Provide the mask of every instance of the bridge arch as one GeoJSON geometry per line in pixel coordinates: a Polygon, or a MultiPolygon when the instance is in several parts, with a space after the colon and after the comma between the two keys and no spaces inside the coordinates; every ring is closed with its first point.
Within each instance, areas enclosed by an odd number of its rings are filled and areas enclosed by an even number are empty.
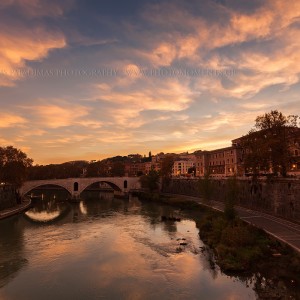
{"type": "Polygon", "coordinates": [[[72,195],[72,191],[68,189],[69,188],[63,185],[64,184],[54,183],[37,183],[29,186],[24,187],[20,193],[21,195],[25,195],[32,191],[33,190],[38,188],[42,188],[46,186],[54,186],[62,188],[66,191],[71,195],[72,195]]]}
{"type": "Polygon", "coordinates": [[[83,192],[92,185],[96,183],[105,183],[109,185],[114,191],[118,191],[118,192],[122,191],[122,190],[119,185],[109,180],[95,179],[83,185],[81,185],[81,187],[79,191],[81,193],[83,192]]]}

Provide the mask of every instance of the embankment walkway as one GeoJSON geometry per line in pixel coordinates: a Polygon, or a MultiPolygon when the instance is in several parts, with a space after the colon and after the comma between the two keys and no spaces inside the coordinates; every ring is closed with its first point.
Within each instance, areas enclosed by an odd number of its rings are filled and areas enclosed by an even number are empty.
{"type": "Polygon", "coordinates": [[[24,211],[25,210],[29,208],[31,204],[31,200],[28,198],[27,198],[23,200],[22,203],[15,206],[11,208],[4,210],[0,210],[0,220],[14,215],[24,211]]]}
{"type": "MultiPolygon", "coordinates": [[[[252,210],[238,206],[235,206],[235,209],[239,217],[246,222],[262,229],[270,235],[283,242],[287,244],[300,253],[300,224],[294,223],[281,218],[277,217],[261,212],[252,210]]],[[[209,204],[203,202],[201,198],[176,194],[165,194],[178,197],[179,196],[185,199],[196,202],[222,212],[224,211],[224,203],[216,201],[210,201],[209,204]]]]}

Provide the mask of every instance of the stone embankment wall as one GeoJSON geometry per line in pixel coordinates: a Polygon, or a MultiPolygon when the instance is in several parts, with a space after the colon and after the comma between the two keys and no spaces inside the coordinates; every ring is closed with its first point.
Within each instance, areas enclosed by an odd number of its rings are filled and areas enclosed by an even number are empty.
{"type": "Polygon", "coordinates": [[[10,186],[3,186],[1,187],[0,188],[0,210],[6,209],[14,206],[17,204],[18,196],[14,187],[10,186]]]}
{"type": "MultiPolygon", "coordinates": [[[[300,222],[300,179],[262,179],[254,181],[250,179],[237,179],[237,189],[238,197],[236,205],[268,213],[276,216],[283,217],[290,220],[300,222]]],[[[173,179],[167,184],[163,184],[163,192],[193,196],[199,197],[203,197],[200,186],[199,180],[192,179],[188,180],[184,179],[173,179]]],[[[227,190],[227,179],[210,179],[211,193],[211,199],[219,201],[225,201],[227,190]]]]}

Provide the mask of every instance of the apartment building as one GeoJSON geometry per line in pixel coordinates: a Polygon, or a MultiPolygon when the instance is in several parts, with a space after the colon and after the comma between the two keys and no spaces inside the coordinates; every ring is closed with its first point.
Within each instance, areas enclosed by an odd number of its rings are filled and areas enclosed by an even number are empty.
{"type": "MultiPolygon", "coordinates": [[[[293,175],[300,176],[300,128],[286,127],[284,131],[284,136],[283,134],[284,139],[287,144],[288,150],[290,154],[289,156],[289,160],[287,164],[287,175],[293,175]]],[[[237,167],[239,168],[242,175],[250,171],[245,169],[243,158],[243,155],[246,155],[248,153],[249,149],[242,148],[244,137],[242,137],[232,140],[232,145],[238,149],[240,149],[238,163],[237,167]]],[[[266,130],[262,132],[264,133],[265,138],[268,138],[268,135],[277,135],[270,130],[266,130]]],[[[270,159],[269,169],[266,171],[262,171],[271,173],[275,171],[274,170],[270,159]]],[[[270,155],[272,150],[270,147],[270,155]]],[[[257,133],[253,133],[254,136],[257,133]]],[[[258,137],[258,139],[260,138],[262,137],[258,137]]]]}
{"type": "Polygon", "coordinates": [[[199,151],[197,152],[195,165],[196,169],[196,176],[201,177],[208,173],[213,177],[225,177],[229,176],[240,175],[241,171],[240,165],[241,157],[241,150],[236,147],[233,146],[209,151],[199,151]]]}
{"type": "Polygon", "coordinates": [[[172,176],[186,176],[188,173],[189,169],[195,167],[195,161],[193,160],[184,159],[186,160],[181,159],[183,160],[178,160],[174,162],[172,170],[172,176]]]}

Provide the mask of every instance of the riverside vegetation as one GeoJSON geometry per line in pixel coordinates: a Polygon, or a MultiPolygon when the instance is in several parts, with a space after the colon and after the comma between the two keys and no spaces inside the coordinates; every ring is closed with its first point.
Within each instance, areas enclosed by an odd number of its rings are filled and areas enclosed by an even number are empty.
{"type": "MultiPolygon", "coordinates": [[[[234,180],[229,183],[228,193],[226,197],[228,202],[225,206],[225,213],[219,212],[188,199],[180,196],[172,196],[151,192],[143,192],[139,193],[140,200],[158,202],[174,206],[184,216],[194,219],[199,230],[199,236],[206,246],[205,250],[213,253],[212,266],[216,263],[225,274],[244,276],[249,280],[253,275],[256,279],[256,284],[255,288],[263,299],[285,299],[286,288],[296,289],[295,295],[300,293],[299,279],[300,277],[300,256],[291,248],[268,235],[262,230],[246,223],[237,217],[234,211],[233,202],[235,186],[234,180]],[[264,278],[272,278],[265,284],[269,286],[262,288],[265,285],[264,278]]],[[[288,299],[297,299],[297,295],[296,297],[288,299]]]]}
{"type": "Polygon", "coordinates": [[[191,200],[188,200],[184,198],[153,193],[143,192],[139,194],[140,199],[145,200],[164,203],[165,204],[174,206],[183,213],[189,215],[194,219],[199,230],[199,234],[203,242],[213,249],[219,266],[225,271],[236,271],[241,272],[248,271],[260,264],[267,265],[266,257],[270,263],[276,262],[276,265],[289,265],[290,269],[300,274],[300,257],[288,246],[284,245],[275,239],[266,234],[264,231],[244,222],[236,216],[232,217],[232,210],[230,209],[229,216],[224,213],[216,211],[191,200]]]}

